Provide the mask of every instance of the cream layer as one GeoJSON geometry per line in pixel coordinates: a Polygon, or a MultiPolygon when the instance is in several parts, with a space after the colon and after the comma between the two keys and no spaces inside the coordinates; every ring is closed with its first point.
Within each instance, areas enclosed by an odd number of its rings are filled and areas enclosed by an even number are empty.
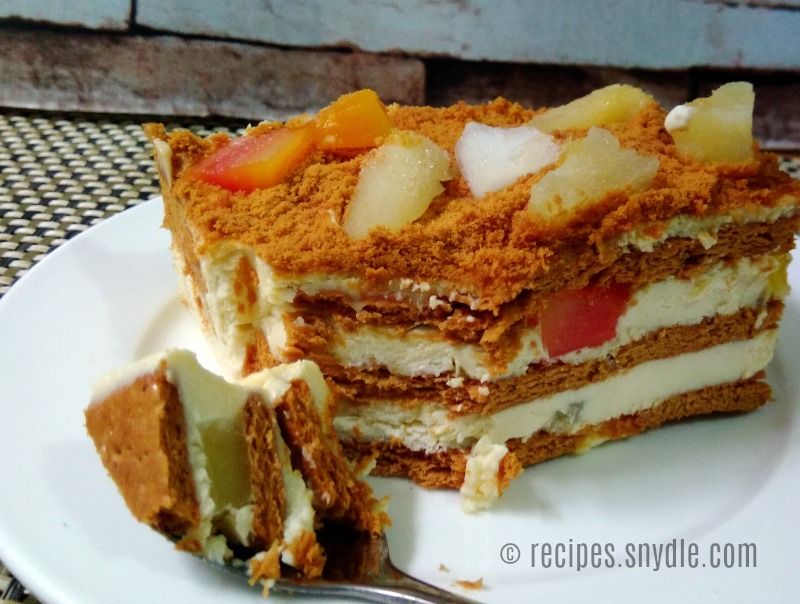
{"type": "Polygon", "coordinates": [[[608,379],[520,404],[491,415],[474,414],[452,417],[445,406],[420,401],[417,405],[398,406],[389,401],[377,401],[355,407],[341,406],[334,422],[341,438],[348,441],[383,442],[395,439],[410,449],[430,453],[450,449],[467,449],[483,437],[498,445],[514,438],[527,439],[540,430],[569,434],[616,417],[654,407],[664,400],[678,394],[750,378],[766,367],[772,357],[778,330],[764,330],[752,339],[729,342],[700,351],[642,363],[619,373],[608,379]]]}
{"type": "Polygon", "coordinates": [[[696,239],[707,249],[711,248],[716,242],[719,229],[730,224],[745,224],[751,222],[774,222],[782,218],[795,215],[798,210],[797,205],[800,201],[792,196],[786,195],[779,199],[774,207],[761,207],[755,212],[742,209],[733,209],[730,213],[697,218],[684,215],[680,215],[666,221],[652,222],[628,233],[621,235],[616,242],[617,246],[637,249],[646,252],[652,252],[656,246],[670,238],[677,237],[696,239]],[[660,234],[657,236],[647,235],[655,232],[660,234]]]}
{"type": "Polygon", "coordinates": [[[461,502],[462,509],[468,513],[478,512],[489,507],[500,495],[499,473],[502,460],[508,453],[508,448],[503,444],[493,443],[488,436],[483,436],[474,445],[467,456],[464,480],[460,488],[461,502]]]}

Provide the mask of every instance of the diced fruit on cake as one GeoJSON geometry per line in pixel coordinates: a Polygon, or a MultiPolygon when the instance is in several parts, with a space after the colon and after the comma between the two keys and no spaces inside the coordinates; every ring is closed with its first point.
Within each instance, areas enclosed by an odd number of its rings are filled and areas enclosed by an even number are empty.
{"type": "Polygon", "coordinates": [[[641,90],[630,85],[614,84],[594,91],[565,105],[547,110],[533,117],[528,123],[544,132],[551,133],[560,130],[579,129],[625,122],[632,118],[653,101],[652,97],[641,90]]]}
{"type": "Polygon", "coordinates": [[[754,156],[752,129],[752,119],[755,97],[752,85],[744,82],[735,82],[724,85],[713,92],[710,97],[701,98],[673,109],[666,118],[665,126],[673,138],[679,153],[689,156],[699,161],[709,161],[733,163],[752,160],[754,156]]]}
{"type": "Polygon", "coordinates": [[[619,142],[608,130],[592,127],[586,136],[570,143],[564,153],[564,161],[558,167],[544,175],[531,189],[529,209],[544,221],[563,216],[571,216],[616,191],[634,193],[647,189],[655,177],[660,161],[655,157],[639,155],[634,149],[621,149],[619,142]]]}
{"type": "Polygon", "coordinates": [[[384,107],[375,92],[370,90],[363,90],[343,96],[329,106],[321,110],[314,122],[317,147],[326,150],[346,150],[370,148],[375,146],[392,131],[393,125],[384,107]]]}
{"type": "Polygon", "coordinates": [[[481,198],[488,193],[501,190],[510,185],[523,176],[540,171],[544,167],[556,162],[561,154],[561,148],[552,136],[530,126],[521,126],[512,128],[488,126],[477,122],[468,122],[455,147],[455,153],[459,167],[465,178],[473,195],[477,198],[481,198]]]}
{"type": "Polygon", "coordinates": [[[308,155],[313,147],[315,139],[315,130],[310,126],[294,128],[279,128],[262,135],[238,138],[190,169],[192,177],[234,191],[250,192],[257,189],[270,187],[283,181],[291,170],[295,169],[308,155]]]}
{"type": "Polygon", "coordinates": [[[375,227],[380,226],[394,231],[422,216],[434,198],[445,190],[441,183],[453,177],[447,153],[427,138],[410,132],[394,133],[366,158],[362,167],[358,183],[348,207],[343,226],[346,232],[352,237],[362,237],[375,227]]]}
{"type": "Polygon", "coordinates": [[[598,346],[614,338],[616,334],[617,322],[626,309],[630,298],[630,288],[619,283],[604,287],[590,285],[578,290],[563,290],[545,297],[543,309],[539,316],[539,321],[543,346],[550,357],[557,357],[580,349],[598,346]]]}

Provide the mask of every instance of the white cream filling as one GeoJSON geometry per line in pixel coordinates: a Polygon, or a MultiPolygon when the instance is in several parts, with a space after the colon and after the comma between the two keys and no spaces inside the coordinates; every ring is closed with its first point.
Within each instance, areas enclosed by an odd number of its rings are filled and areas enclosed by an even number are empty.
{"type": "Polygon", "coordinates": [[[433,452],[454,448],[468,448],[485,435],[494,443],[503,443],[512,438],[526,439],[541,429],[572,434],[588,425],[594,425],[619,416],[649,408],[674,395],[716,385],[747,379],[764,369],[771,359],[778,330],[768,330],[752,339],[730,342],[700,351],[642,363],[602,381],[527,402],[487,416],[476,414],[450,417],[443,406],[421,402],[417,405],[401,407],[390,402],[376,401],[369,405],[359,406],[354,412],[343,406],[335,419],[336,429],[344,440],[383,441],[396,439],[410,449],[433,452]]]}
{"type": "MultiPolygon", "coordinates": [[[[315,517],[312,505],[312,493],[305,483],[299,471],[292,469],[289,450],[282,438],[278,435],[276,445],[281,463],[281,470],[284,487],[286,507],[286,516],[284,520],[284,543],[290,546],[301,538],[305,532],[314,532],[314,521],[315,517]]],[[[282,561],[292,567],[296,564],[293,553],[290,549],[285,549],[281,554],[282,561]]]]}
{"type": "Polygon", "coordinates": [[[665,127],[668,131],[679,130],[687,127],[692,118],[697,111],[697,109],[691,106],[685,104],[674,107],[668,114],[665,120],[665,127]]]}
{"type": "MultiPolygon", "coordinates": [[[[580,350],[561,356],[560,360],[575,364],[606,357],[616,349],[632,342],[651,332],[670,326],[697,324],[709,317],[730,314],[744,308],[757,308],[766,301],[786,293],[773,291],[772,276],[786,269],[776,256],[764,256],[755,258],[744,258],[732,266],[718,265],[707,272],[689,280],[670,278],[642,288],[634,294],[625,312],[618,321],[616,337],[600,346],[580,350]]],[[[364,327],[352,332],[341,331],[332,352],[334,357],[343,365],[364,368],[383,366],[395,374],[404,376],[453,374],[485,381],[498,378],[522,375],[530,364],[551,360],[542,343],[539,326],[528,329],[522,336],[523,346],[504,370],[494,372],[480,345],[450,343],[442,339],[434,328],[419,328],[403,333],[392,327],[364,327]]]]}
{"type": "Polygon", "coordinates": [[[482,436],[471,449],[466,461],[465,477],[460,489],[462,509],[469,514],[488,508],[500,495],[499,481],[498,481],[500,465],[508,450],[504,444],[494,444],[488,436],[482,436]]]}

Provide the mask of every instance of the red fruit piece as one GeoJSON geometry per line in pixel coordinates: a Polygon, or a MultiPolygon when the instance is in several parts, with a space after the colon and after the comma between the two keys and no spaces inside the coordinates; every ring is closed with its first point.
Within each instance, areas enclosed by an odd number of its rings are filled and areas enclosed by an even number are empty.
{"type": "Polygon", "coordinates": [[[615,337],[618,320],[625,310],[631,295],[630,288],[623,284],[613,284],[607,287],[591,285],[579,290],[567,290],[555,293],[547,297],[539,317],[542,341],[546,351],[550,357],[556,357],[583,348],[601,345],[615,337]]]}

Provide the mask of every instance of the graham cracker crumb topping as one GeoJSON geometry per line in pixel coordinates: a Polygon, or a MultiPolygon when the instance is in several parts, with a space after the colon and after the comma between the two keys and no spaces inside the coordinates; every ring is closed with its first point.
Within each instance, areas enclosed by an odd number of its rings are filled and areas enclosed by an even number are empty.
{"type": "MultiPolygon", "coordinates": [[[[185,170],[228,142],[225,134],[202,139],[182,130],[168,134],[156,125],[147,126],[149,137],[167,140],[173,152],[174,183],[164,194],[180,198],[201,251],[225,240],[234,240],[251,248],[280,275],[332,274],[358,277],[366,288],[379,289],[392,279],[445,282],[498,302],[509,300],[550,270],[553,261],[578,246],[602,246],[641,224],[662,222],[680,214],[698,217],[777,205],[786,195],[800,200],[800,184],[779,170],[776,156],[760,152],[753,161],[735,164],[699,163],[678,154],[664,123],[666,111],[652,102],[627,122],[602,126],[615,136],[622,148],[659,159],[659,168],[651,187],[629,195],[625,191],[610,194],[562,225],[541,224],[526,210],[532,186],[555,166],[519,178],[515,183],[476,201],[457,167],[453,149],[466,123],[475,121],[494,126],[520,126],[538,113],[500,98],[484,105],[457,104],[446,108],[391,106],[387,109],[396,129],[417,131],[448,152],[455,175],[421,217],[394,232],[376,226],[365,238],[351,239],[341,226],[367,151],[346,155],[315,151],[282,182],[248,194],[233,192],[186,177],[185,170]]],[[[586,130],[557,131],[554,136],[562,142],[586,135],[586,130]]],[[[281,126],[272,122],[251,128],[249,136],[281,126]]]]}

